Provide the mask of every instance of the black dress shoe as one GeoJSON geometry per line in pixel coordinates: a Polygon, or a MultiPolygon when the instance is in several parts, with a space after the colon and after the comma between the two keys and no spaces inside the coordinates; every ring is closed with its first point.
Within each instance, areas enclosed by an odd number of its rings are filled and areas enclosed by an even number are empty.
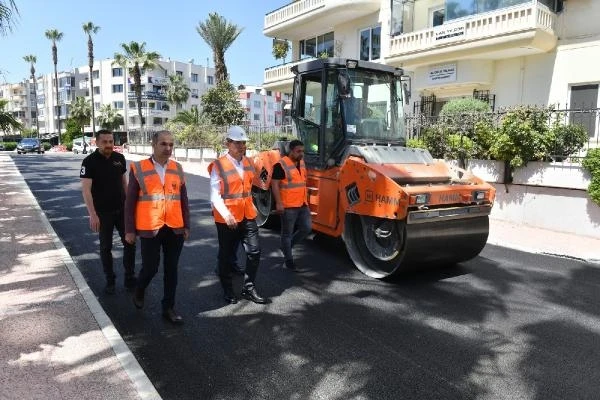
{"type": "Polygon", "coordinates": [[[134,293],[132,297],[133,302],[136,308],[141,309],[143,308],[144,304],[144,299],[145,291],[144,289],[136,288],[134,293]]]}
{"type": "Polygon", "coordinates": [[[250,288],[242,290],[241,296],[245,299],[253,302],[259,304],[264,304],[268,301],[267,300],[259,295],[256,290],[254,286],[250,288]]]}
{"type": "Polygon", "coordinates": [[[238,303],[238,299],[235,296],[231,295],[226,295],[228,294],[224,295],[224,299],[227,304],[236,304],[238,303]]]}
{"type": "Polygon", "coordinates": [[[168,310],[163,311],[163,317],[170,322],[174,324],[182,324],[183,322],[183,318],[179,315],[171,308],[167,309],[168,310]]]}

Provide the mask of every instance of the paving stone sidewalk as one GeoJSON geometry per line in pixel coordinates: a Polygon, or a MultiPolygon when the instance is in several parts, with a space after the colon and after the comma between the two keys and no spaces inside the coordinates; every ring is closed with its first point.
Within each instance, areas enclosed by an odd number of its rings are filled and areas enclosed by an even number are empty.
{"type": "Polygon", "coordinates": [[[46,400],[95,399],[161,399],[129,349],[105,313],[46,218],[9,155],[0,153],[0,259],[0,399],[42,399],[46,400]]]}

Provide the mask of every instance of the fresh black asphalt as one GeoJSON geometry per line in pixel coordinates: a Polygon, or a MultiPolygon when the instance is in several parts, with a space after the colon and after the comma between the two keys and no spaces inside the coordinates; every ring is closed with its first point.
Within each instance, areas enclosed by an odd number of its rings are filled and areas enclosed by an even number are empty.
{"type": "MultiPolygon", "coordinates": [[[[186,318],[183,327],[172,326],[159,317],[163,275],[158,273],[148,291],[145,309],[136,310],[123,286],[121,273],[115,295],[105,295],[96,234],[89,230],[86,210],[81,196],[78,172],[83,155],[48,154],[12,156],[49,220],[112,321],[164,399],[539,399],[598,399],[600,387],[600,267],[573,260],[524,253],[488,245],[479,257],[460,265],[406,275],[390,283],[371,279],[354,269],[340,241],[316,235],[297,250],[301,273],[288,272],[281,266],[276,230],[261,229],[263,253],[258,282],[259,293],[272,299],[265,307],[244,301],[226,306],[214,271],[217,246],[216,233],[208,201],[208,179],[186,174],[191,204],[192,236],[184,248],[180,262],[177,310],[186,318]]],[[[116,270],[122,273],[120,246],[115,235],[116,270]]]]}

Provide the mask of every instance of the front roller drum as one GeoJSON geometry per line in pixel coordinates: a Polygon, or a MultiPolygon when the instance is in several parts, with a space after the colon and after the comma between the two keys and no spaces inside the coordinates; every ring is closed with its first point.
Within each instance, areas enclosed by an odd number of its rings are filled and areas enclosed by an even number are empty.
{"type": "Polygon", "coordinates": [[[486,244],[489,231],[489,221],[487,216],[417,224],[407,224],[403,221],[347,214],[343,238],[349,255],[359,270],[369,276],[380,279],[390,277],[401,272],[428,266],[450,265],[471,259],[478,255],[486,244]]]}

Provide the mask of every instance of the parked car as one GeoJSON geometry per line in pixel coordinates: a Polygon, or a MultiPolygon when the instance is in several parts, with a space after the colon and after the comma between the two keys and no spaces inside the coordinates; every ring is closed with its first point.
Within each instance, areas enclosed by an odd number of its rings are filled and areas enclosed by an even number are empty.
{"type": "Polygon", "coordinates": [[[21,140],[18,144],[16,149],[18,154],[34,153],[35,152],[39,154],[46,153],[43,145],[39,139],[30,138],[26,138],[21,140]]]}
{"type": "Polygon", "coordinates": [[[86,138],[85,141],[85,146],[84,143],[84,139],[82,138],[78,138],[73,140],[72,148],[72,152],[75,154],[79,154],[80,153],[85,154],[94,152],[96,149],[96,147],[94,143],[91,138],[86,138]]]}

